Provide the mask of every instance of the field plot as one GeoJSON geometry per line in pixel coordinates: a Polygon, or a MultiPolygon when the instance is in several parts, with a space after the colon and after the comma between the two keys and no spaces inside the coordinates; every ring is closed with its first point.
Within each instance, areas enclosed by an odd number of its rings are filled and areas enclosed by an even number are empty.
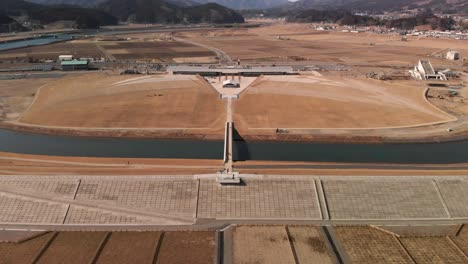
{"type": "Polygon", "coordinates": [[[164,264],[168,263],[181,264],[187,263],[196,264],[214,263],[215,259],[215,232],[200,231],[198,232],[169,232],[165,233],[162,242],[159,253],[157,257],[157,264],[164,264]]]}
{"type": "Polygon", "coordinates": [[[52,233],[48,233],[37,237],[30,240],[25,241],[21,243],[0,243],[0,264],[25,263],[33,263],[34,259],[40,252],[43,246],[51,239],[54,234],[52,233]]]}
{"type": "Polygon", "coordinates": [[[352,263],[368,264],[381,263],[412,263],[410,258],[397,242],[396,238],[391,235],[369,227],[363,226],[359,227],[343,226],[334,227],[338,239],[339,239],[352,263]]]}
{"type": "Polygon", "coordinates": [[[455,118],[429,104],[424,96],[425,89],[418,86],[404,85],[396,83],[385,83],[380,81],[354,78],[299,76],[280,77],[270,76],[254,83],[246,92],[241,95],[241,100],[235,101],[235,122],[244,128],[253,129],[274,129],[278,128],[301,129],[342,129],[346,128],[353,129],[405,127],[447,122],[455,118]]]}
{"type": "Polygon", "coordinates": [[[167,62],[193,62],[200,61],[201,63],[206,62],[216,62],[215,58],[216,54],[206,49],[186,43],[174,41],[149,41],[140,40],[136,41],[129,41],[105,43],[100,43],[99,45],[115,58],[119,60],[127,60],[144,59],[157,60],[167,62]]]}
{"type": "Polygon", "coordinates": [[[464,225],[457,236],[451,237],[455,243],[464,253],[464,254],[468,256],[468,227],[465,225],[464,225]]]}
{"type": "Polygon", "coordinates": [[[297,257],[299,264],[316,264],[335,263],[331,256],[328,248],[325,242],[325,239],[321,233],[319,227],[307,226],[289,226],[288,228],[293,244],[297,257]]]}
{"type": "Polygon", "coordinates": [[[235,228],[233,232],[233,259],[232,263],[247,263],[270,264],[294,264],[295,262],[293,254],[285,227],[283,226],[241,226],[235,228]]]}
{"type": "Polygon", "coordinates": [[[101,264],[110,263],[142,263],[199,264],[214,263],[215,257],[215,231],[191,231],[159,232],[139,232],[135,231],[123,232],[89,232],[78,231],[74,232],[51,232],[33,237],[29,240],[9,243],[0,241],[0,264],[25,263],[45,263],[49,264],[97,263],[101,264]],[[162,245],[158,245],[161,240],[162,245]]]}
{"type": "MultiPolygon", "coordinates": [[[[401,36],[395,35],[359,34],[313,30],[310,24],[274,24],[264,27],[241,30],[235,29],[218,31],[203,35],[196,33],[184,33],[184,36],[196,42],[211,46],[225,51],[234,59],[240,59],[249,63],[256,63],[264,61],[277,62],[295,62],[340,63],[356,65],[381,65],[410,66],[423,57],[443,49],[456,49],[462,52],[468,52],[463,42],[451,40],[409,38],[406,42],[401,41],[401,36]]],[[[443,59],[432,57],[431,60],[434,65],[448,64],[443,59]]]]}
{"type": "Polygon", "coordinates": [[[196,128],[209,129],[214,128],[218,129],[223,127],[225,116],[225,107],[218,94],[202,80],[191,76],[147,76],[138,78],[125,76],[111,76],[104,74],[90,74],[78,77],[62,79],[42,88],[31,107],[21,118],[20,122],[37,125],[48,126],[84,128],[161,128],[165,129],[196,128]]]}
{"type": "Polygon", "coordinates": [[[455,264],[460,263],[467,263],[467,258],[460,252],[456,249],[454,245],[450,242],[448,238],[444,237],[409,237],[407,238],[400,238],[400,240],[404,246],[415,261],[417,263],[451,263],[455,264]]]}
{"type": "Polygon", "coordinates": [[[71,41],[42,46],[34,46],[30,47],[11,50],[0,52],[0,61],[7,61],[16,59],[28,61],[30,57],[34,60],[45,60],[49,59],[53,60],[57,60],[58,56],[66,54],[69,55],[73,55],[78,58],[82,57],[93,58],[98,58],[105,57],[105,55],[98,47],[94,42],[84,41],[71,41]]]}
{"type": "Polygon", "coordinates": [[[96,263],[100,264],[129,263],[127,264],[136,263],[152,263],[157,245],[159,240],[160,234],[159,232],[113,232],[111,235],[99,257],[96,263]]]}
{"type": "Polygon", "coordinates": [[[37,263],[67,263],[71,264],[75,263],[79,264],[84,263],[91,263],[107,233],[103,232],[62,232],[55,238],[44,254],[37,263]]]}

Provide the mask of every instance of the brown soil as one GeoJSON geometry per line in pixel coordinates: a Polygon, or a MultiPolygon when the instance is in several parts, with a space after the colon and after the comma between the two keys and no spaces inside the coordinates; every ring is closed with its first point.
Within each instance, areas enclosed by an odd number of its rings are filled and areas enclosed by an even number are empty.
{"type": "Polygon", "coordinates": [[[95,43],[87,43],[80,41],[71,41],[67,42],[41,46],[35,46],[11,50],[0,52],[0,61],[19,60],[28,60],[28,58],[31,58],[39,60],[47,60],[45,59],[57,60],[60,55],[73,55],[78,58],[82,57],[93,58],[97,58],[104,57],[104,55],[98,48],[95,43]]]}
{"type": "Polygon", "coordinates": [[[38,263],[50,264],[57,263],[74,263],[78,264],[91,262],[95,256],[99,248],[107,233],[101,232],[64,232],[58,234],[43,256],[39,259],[38,263]]]}
{"type": "Polygon", "coordinates": [[[458,263],[462,264],[467,262],[467,257],[460,253],[457,249],[449,240],[447,237],[409,237],[407,238],[400,238],[400,240],[408,252],[417,263],[458,263]]]}
{"type": "Polygon", "coordinates": [[[151,263],[154,257],[155,251],[161,234],[158,232],[113,232],[111,235],[99,257],[96,263],[100,264],[129,263],[127,264],[138,263],[151,263]]]}
{"type": "Polygon", "coordinates": [[[52,237],[54,233],[48,233],[32,239],[18,244],[12,243],[0,243],[0,264],[25,263],[33,263],[34,259],[37,257],[41,250],[52,237]]]}
{"type": "Polygon", "coordinates": [[[161,264],[170,263],[179,264],[177,263],[183,264],[187,263],[196,264],[214,263],[215,259],[215,232],[200,231],[198,232],[169,232],[165,233],[162,242],[156,263],[161,264]]]}
{"type": "Polygon", "coordinates": [[[92,74],[78,77],[62,79],[42,88],[31,107],[21,118],[20,122],[33,125],[48,126],[52,128],[112,128],[116,129],[135,128],[165,128],[172,133],[187,129],[203,129],[207,130],[222,129],[225,117],[224,104],[214,90],[210,89],[200,80],[194,77],[177,76],[169,78],[156,76],[146,77],[134,80],[126,76],[110,76],[103,74],[92,74]]]}
{"type": "Polygon", "coordinates": [[[4,80],[0,81],[0,121],[10,120],[14,120],[20,116],[29,106],[32,102],[39,88],[40,87],[50,82],[50,79],[21,79],[19,80],[4,80]]]}
{"type": "MultiPolygon", "coordinates": [[[[0,173],[10,175],[19,174],[36,175],[40,177],[44,175],[139,175],[179,175],[210,174],[223,169],[223,160],[200,160],[178,159],[145,159],[65,157],[29,155],[0,152],[0,173]]],[[[438,169],[434,170],[431,165],[415,165],[415,169],[407,170],[404,165],[393,165],[393,169],[380,168],[381,164],[356,164],[334,163],[299,162],[246,161],[234,163],[235,170],[248,174],[287,175],[367,175],[371,176],[388,175],[422,176],[435,175],[441,176],[450,175],[465,175],[468,170],[468,164],[457,164],[455,169],[452,165],[437,165],[438,169]],[[366,168],[353,168],[353,165],[357,166],[362,165],[366,168]],[[337,169],[338,164],[346,167],[337,169]],[[348,164],[351,168],[346,168],[348,164]],[[294,168],[298,166],[304,167],[294,168]]]]}
{"type": "Polygon", "coordinates": [[[298,129],[325,129],[336,128],[354,129],[402,127],[444,122],[455,119],[453,117],[437,109],[428,103],[424,97],[425,88],[417,86],[410,86],[362,79],[301,76],[303,77],[265,77],[247,90],[235,104],[235,121],[241,127],[247,127],[240,134],[256,134],[258,129],[274,130],[275,128],[298,129]]]}
{"type": "Polygon", "coordinates": [[[303,264],[310,263],[310,264],[317,263],[334,263],[328,248],[326,244],[325,239],[321,233],[319,227],[307,226],[289,226],[288,229],[292,239],[294,247],[299,263],[303,264]]]}
{"type": "Polygon", "coordinates": [[[233,263],[255,263],[262,264],[275,263],[282,264],[295,263],[293,254],[285,227],[283,226],[238,226],[233,231],[233,239],[232,243],[233,251],[233,263]]]}
{"type": "MultiPolygon", "coordinates": [[[[465,54],[468,50],[462,41],[442,39],[410,37],[408,42],[401,41],[401,35],[381,35],[365,33],[359,34],[337,32],[317,31],[313,30],[310,24],[284,24],[274,23],[270,26],[240,30],[235,29],[211,32],[202,36],[198,33],[183,33],[184,36],[192,40],[224,50],[234,59],[240,59],[249,63],[267,62],[308,63],[341,63],[351,65],[365,65],[400,66],[411,67],[421,58],[443,49],[455,49],[465,54]]],[[[433,56],[430,61],[436,66],[458,64],[433,56]]]]}
{"type": "Polygon", "coordinates": [[[411,259],[406,254],[403,248],[400,247],[396,239],[391,235],[369,227],[364,226],[360,227],[340,226],[334,228],[337,237],[340,241],[352,263],[360,263],[364,264],[369,263],[411,263],[411,259]]]}

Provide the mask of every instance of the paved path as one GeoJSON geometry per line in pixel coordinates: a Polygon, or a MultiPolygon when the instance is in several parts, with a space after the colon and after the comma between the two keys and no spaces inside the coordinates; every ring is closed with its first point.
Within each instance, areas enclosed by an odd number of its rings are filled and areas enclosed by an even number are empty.
{"type": "Polygon", "coordinates": [[[227,102],[227,116],[226,120],[228,132],[227,130],[228,134],[226,139],[229,141],[225,143],[227,147],[227,160],[225,163],[225,168],[228,173],[234,172],[233,171],[233,127],[232,106],[232,99],[228,97],[227,102]]]}

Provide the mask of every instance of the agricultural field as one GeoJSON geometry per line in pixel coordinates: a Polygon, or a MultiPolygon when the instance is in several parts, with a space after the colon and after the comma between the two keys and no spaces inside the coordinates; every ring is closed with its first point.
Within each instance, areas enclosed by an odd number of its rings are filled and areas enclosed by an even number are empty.
{"type": "Polygon", "coordinates": [[[48,233],[39,236],[35,238],[18,243],[14,243],[0,242],[0,264],[23,263],[33,263],[33,261],[43,248],[49,240],[53,237],[54,233],[48,233]]]}
{"type": "Polygon", "coordinates": [[[83,76],[62,79],[42,87],[28,111],[18,120],[22,123],[43,126],[85,128],[144,128],[167,129],[202,129],[207,131],[222,129],[225,119],[225,106],[223,101],[219,100],[219,95],[203,80],[195,76],[153,76],[135,77],[107,74],[90,74],[83,76]]]}
{"type": "Polygon", "coordinates": [[[392,235],[370,227],[364,226],[358,226],[354,227],[348,226],[339,226],[334,228],[337,238],[342,245],[352,263],[368,264],[379,263],[411,263],[411,259],[406,254],[403,248],[400,247],[396,239],[392,235]]]}
{"type": "Polygon", "coordinates": [[[196,264],[215,263],[215,232],[200,231],[198,232],[167,232],[165,233],[160,246],[160,251],[157,258],[157,264],[174,263],[187,263],[196,264]]]}
{"type": "Polygon", "coordinates": [[[247,263],[270,264],[293,264],[295,261],[286,230],[284,226],[241,226],[235,228],[232,233],[232,255],[233,263],[247,263]]]}
{"type": "Polygon", "coordinates": [[[129,61],[142,60],[155,63],[159,62],[176,63],[213,63],[217,62],[216,54],[210,50],[192,44],[176,41],[158,34],[147,34],[142,36],[136,36],[132,35],[109,38],[102,38],[98,37],[88,39],[76,40],[41,46],[35,46],[4,51],[0,52],[0,62],[19,61],[26,61],[57,60],[60,55],[72,55],[77,58],[105,58],[112,61],[129,61]]]}
{"type": "Polygon", "coordinates": [[[4,51],[0,52],[0,61],[29,61],[29,59],[36,60],[57,60],[60,55],[72,55],[78,58],[82,57],[91,58],[98,58],[105,57],[105,55],[98,47],[95,43],[87,41],[70,41],[68,42],[63,42],[49,45],[37,46],[16,49],[4,51]]]}
{"type": "Polygon", "coordinates": [[[107,233],[103,232],[62,232],[57,235],[47,249],[47,250],[37,263],[57,263],[61,261],[65,263],[77,263],[75,264],[84,263],[90,263],[94,258],[107,233]]]}
{"type": "Polygon", "coordinates": [[[154,256],[156,247],[157,247],[161,233],[157,232],[113,232],[110,236],[96,263],[101,264],[128,263],[148,263],[154,256]]]}
{"type": "Polygon", "coordinates": [[[407,237],[403,238],[399,238],[401,242],[416,263],[461,263],[459,264],[466,263],[467,259],[451,242],[448,237],[407,237]]]}
{"type": "Polygon", "coordinates": [[[208,50],[192,45],[180,42],[172,41],[173,42],[156,41],[152,42],[138,41],[128,41],[124,42],[104,43],[99,45],[117,60],[154,60],[160,62],[177,62],[181,63],[185,62],[189,63],[193,62],[197,62],[197,57],[201,63],[206,62],[215,62],[215,54],[208,50]]]}
{"type": "Polygon", "coordinates": [[[453,232],[459,229],[459,226],[393,226],[378,228],[380,227],[360,226],[338,226],[334,228],[338,240],[344,248],[347,256],[352,263],[461,263],[466,263],[467,257],[463,254],[466,244],[465,244],[466,235],[462,228],[461,232],[453,232]]]}
{"type": "Polygon", "coordinates": [[[240,59],[246,63],[285,62],[310,63],[319,63],[324,64],[329,63],[362,66],[412,66],[422,57],[432,56],[431,61],[435,66],[444,65],[459,65],[433,55],[444,49],[456,49],[463,53],[468,53],[468,49],[463,42],[452,40],[428,39],[416,37],[410,37],[408,41],[401,41],[401,35],[381,35],[365,33],[360,34],[339,32],[317,31],[309,24],[278,24],[257,28],[216,31],[203,34],[197,33],[179,33],[188,39],[220,49],[226,52],[234,59],[240,59]]]}
{"type": "Polygon", "coordinates": [[[87,232],[77,231],[75,232],[52,232],[41,234],[24,241],[14,242],[0,242],[0,264],[21,263],[46,263],[50,264],[61,263],[121,263],[125,264],[140,263],[186,263],[199,264],[214,263],[215,257],[215,231],[192,231],[156,232],[87,232]]]}
{"type": "Polygon", "coordinates": [[[457,246],[463,251],[465,255],[468,255],[468,228],[464,225],[457,236],[455,236],[451,237],[457,246]]]}
{"type": "Polygon", "coordinates": [[[326,244],[324,236],[321,233],[319,227],[309,226],[288,226],[288,230],[290,235],[290,238],[294,247],[299,264],[318,264],[335,263],[326,244]]]}
{"type": "Polygon", "coordinates": [[[358,129],[407,127],[443,123],[456,119],[452,116],[432,106],[424,97],[425,88],[407,83],[398,82],[393,83],[367,79],[357,78],[306,76],[269,76],[255,82],[234,104],[235,114],[235,121],[238,126],[245,129],[245,133],[253,133],[260,130],[273,130],[277,128],[298,129],[358,129]]]}

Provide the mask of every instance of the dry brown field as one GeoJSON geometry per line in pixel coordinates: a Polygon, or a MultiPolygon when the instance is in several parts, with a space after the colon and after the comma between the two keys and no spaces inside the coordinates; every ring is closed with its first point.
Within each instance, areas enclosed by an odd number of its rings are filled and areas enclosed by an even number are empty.
{"type": "Polygon", "coordinates": [[[289,233],[296,253],[297,259],[300,264],[319,264],[334,263],[329,250],[325,242],[325,238],[320,232],[319,227],[309,226],[288,226],[289,233]]]}
{"type": "Polygon", "coordinates": [[[223,101],[219,100],[219,95],[203,81],[196,77],[188,76],[153,76],[135,77],[101,74],[91,74],[83,76],[61,79],[41,88],[33,104],[20,119],[22,123],[45,126],[85,128],[152,128],[175,129],[198,129],[211,130],[222,129],[225,121],[225,106],[223,101]]]}
{"type": "Polygon", "coordinates": [[[0,242],[0,264],[27,263],[71,263],[144,263],[199,264],[214,263],[215,257],[215,231],[184,231],[164,232],[162,244],[158,246],[162,232],[114,232],[110,233],[104,232],[89,232],[77,231],[75,232],[49,232],[21,242],[0,242]],[[108,240],[104,241],[108,234],[108,240]],[[49,246],[48,242],[53,239],[49,246]]]}
{"type": "Polygon", "coordinates": [[[215,57],[216,55],[212,52],[203,48],[185,43],[173,41],[145,41],[141,40],[139,41],[134,41],[112,42],[108,43],[104,42],[100,42],[100,46],[102,47],[115,58],[121,60],[144,59],[155,59],[166,62],[173,62],[174,58],[208,57],[215,57]]]}
{"type": "Polygon", "coordinates": [[[161,264],[171,263],[176,264],[186,264],[184,263],[198,264],[215,263],[215,233],[207,231],[199,231],[197,232],[166,232],[163,237],[156,263],[161,264]]]}
{"type": "Polygon", "coordinates": [[[57,60],[59,55],[73,55],[76,57],[90,57],[94,58],[99,57],[105,57],[103,53],[99,49],[96,44],[91,42],[75,41],[68,41],[70,42],[65,42],[48,45],[27,47],[25,48],[16,49],[0,52],[0,61],[6,61],[18,59],[21,60],[28,60],[29,57],[34,59],[41,60],[51,59],[52,60],[57,60]]]}
{"type": "Polygon", "coordinates": [[[40,87],[50,82],[50,79],[19,79],[15,80],[0,80],[0,121],[13,120],[19,117],[29,106],[32,102],[39,88],[40,87]]]}
{"type": "Polygon", "coordinates": [[[38,263],[50,264],[57,263],[67,263],[72,264],[91,263],[107,233],[103,232],[61,232],[56,237],[39,260],[38,263]]]}
{"type": "Polygon", "coordinates": [[[0,61],[13,61],[17,60],[28,61],[30,57],[35,60],[44,60],[48,59],[57,60],[59,55],[73,55],[78,58],[82,57],[91,58],[99,58],[103,57],[111,59],[124,60],[147,60],[161,62],[213,63],[217,61],[215,53],[207,49],[190,44],[181,42],[160,39],[159,35],[146,34],[140,38],[136,38],[132,35],[128,36],[120,36],[121,39],[125,39],[131,36],[130,40],[122,40],[101,41],[97,38],[64,42],[49,45],[28,47],[4,51],[0,52],[0,61]]]}
{"type": "MultiPolygon", "coordinates": [[[[264,61],[277,62],[307,61],[317,63],[340,63],[356,65],[403,66],[412,66],[420,59],[439,51],[446,49],[456,49],[463,53],[468,55],[468,49],[462,41],[439,39],[410,37],[408,42],[401,41],[401,35],[381,35],[365,33],[356,34],[351,33],[320,31],[313,30],[311,24],[274,24],[265,27],[246,29],[236,29],[212,32],[203,34],[190,32],[180,34],[194,41],[224,50],[234,59],[240,59],[248,63],[252,63],[264,61]]],[[[434,66],[445,65],[459,65],[437,57],[430,57],[434,66]]]]}
{"type": "Polygon", "coordinates": [[[286,230],[284,226],[240,226],[233,229],[232,248],[232,255],[233,263],[246,263],[269,264],[293,264],[295,261],[286,230]]]}
{"type": "Polygon", "coordinates": [[[241,95],[240,100],[234,102],[235,121],[239,128],[250,129],[244,132],[253,133],[259,129],[272,130],[277,128],[300,129],[315,128],[313,129],[346,128],[352,129],[361,128],[376,128],[407,127],[447,122],[456,118],[430,105],[424,96],[425,88],[415,85],[356,78],[301,76],[278,77],[270,76],[255,82],[246,92],[241,95]]]}
{"type": "Polygon", "coordinates": [[[18,244],[16,243],[0,243],[0,264],[26,263],[32,263],[35,258],[40,252],[41,250],[52,237],[54,233],[48,233],[35,238],[31,239],[18,244]]]}
{"type": "Polygon", "coordinates": [[[401,248],[396,239],[396,238],[391,235],[367,226],[358,226],[354,227],[348,226],[339,226],[334,228],[337,238],[342,245],[352,263],[368,264],[383,263],[412,263],[411,259],[406,254],[403,248],[401,248]]]}
{"type": "Polygon", "coordinates": [[[113,232],[99,256],[96,263],[100,264],[129,263],[127,264],[138,263],[152,263],[155,253],[156,247],[158,244],[161,233],[159,232],[113,232]]]}
{"type": "Polygon", "coordinates": [[[460,233],[456,236],[451,237],[455,243],[464,253],[464,254],[468,256],[468,228],[465,224],[460,231],[460,233]]]}

